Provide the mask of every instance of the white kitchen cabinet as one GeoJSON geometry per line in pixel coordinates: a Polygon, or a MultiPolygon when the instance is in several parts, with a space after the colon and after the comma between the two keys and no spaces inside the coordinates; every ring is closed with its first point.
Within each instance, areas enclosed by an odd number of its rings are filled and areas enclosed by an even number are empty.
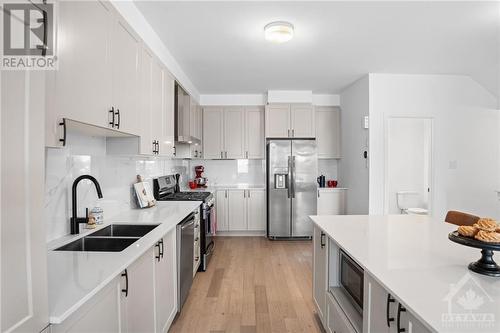
{"type": "Polygon", "coordinates": [[[245,107],[245,157],[249,159],[265,159],[265,134],[264,111],[263,107],[245,107]]]}
{"type": "MultiPolygon", "coordinates": [[[[344,313],[340,306],[332,295],[328,294],[327,297],[327,328],[329,332],[334,333],[362,333],[356,331],[344,313]]],[[[375,331],[371,332],[378,333],[380,332],[375,331]]]]}
{"type": "Polygon", "coordinates": [[[328,237],[316,226],[314,226],[313,237],[313,268],[314,266],[313,275],[313,297],[318,313],[318,315],[324,327],[326,327],[327,319],[327,305],[328,273],[328,237]]]}
{"type": "Polygon", "coordinates": [[[204,158],[211,159],[216,159],[223,158],[223,152],[224,148],[223,145],[224,111],[222,107],[205,107],[203,110],[203,150],[204,158]]]}
{"type": "Polygon", "coordinates": [[[313,106],[309,104],[273,104],[266,106],[265,115],[266,119],[265,123],[266,133],[266,137],[271,138],[314,138],[316,133],[315,122],[315,114],[313,106]]]}
{"type": "Polygon", "coordinates": [[[126,270],[127,277],[122,280],[122,288],[129,291],[127,293],[123,291],[121,296],[123,309],[122,313],[124,319],[123,324],[126,332],[154,332],[156,327],[155,316],[155,286],[154,271],[155,267],[154,248],[151,248],[131,265],[126,270]]]}
{"type": "Polygon", "coordinates": [[[366,304],[363,309],[363,316],[367,319],[364,324],[364,331],[374,332],[387,333],[394,331],[396,324],[396,317],[397,303],[391,295],[389,306],[389,317],[393,319],[389,323],[389,327],[387,323],[387,314],[388,296],[390,296],[388,292],[368,274],[364,274],[364,299],[363,303],[366,304]]]}
{"type": "Polygon", "coordinates": [[[346,211],[346,190],[342,189],[319,188],[317,191],[317,215],[344,215],[346,211]]]}
{"type": "Polygon", "coordinates": [[[287,138],[291,136],[290,130],[291,126],[290,111],[290,105],[286,104],[277,104],[275,105],[267,105],[265,109],[265,119],[266,137],[271,138],[287,138]]]}
{"type": "Polygon", "coordinates": [[[253,190],[247,190],[246,198],[247,204],[247,220],[248,230],[257,231],[266,231],[266,191],[263,189],[255,189],[253,190]]]}
{"type": "Polygon", "coordinates": [[[144,46],[141,51],[140,72],[140,100],[139,109],[141,110],[141,114],[138,120],[139,124],[140,140],[140,154],[152,155],[155,148],[153,143],[152,122],[152,97],[151,93],[152,87],[152,72],[153,54],[144,46]]]}
{"type": "Polygon", "coordinates": [[[247,230],[246,207],[246,190],[228,190],[228,202],[227,200],[228,206],[227,213],[228,219],[228,231],[242,231],[247,230]]]}
{"type": "Polygon", "coordinates": [[[163,130],[163,139],[160,143],[160,151],[161,155],[171,157],[174,155],[174,139],[175,123],[174,119],[175,87],[175,80],[168,71],[164,68],[164,107],[163,130]]]}
{"type": "Polygon", "coordinates": [[[216,195],[216,209],[217,227],[217,231],[228,231],[228,191],[226,190],[217,190],[216,195]]]}
{"type": "Polygon", "coordinates": [[[1,331],[38,332],[44,329],[48,324],[47,271],[47,249],[45,241],[44,206],[45,157],[44,140],[45,71],[2,71],[0,78],[1,99],[0,103],[1,148],[0,187],[1,237],[1,331]]]}
{"type": "Polygon", "coordinates": [[[164,90],[163,85],[164,70],[161,64],[155,59],[154,59],[152,63],[151,72],[151,111],[152,117],[151,132],[154,140],[156,140],[156,155],[162,155],[161,147],[160,143],[164,141],[163,135],[164,121],[164,117],[165,109],[163,103],[163,94],[164,90]]]}
{"type": "Polygon", "coordinates": [[[316,121],[316,134],[317,154],[319,159],[335,159],[340,158],[340,110],[336,107],[330,107],[322,106],[320,107],[315,107],[316,121]]]}
{"type": "Polygon", "coordinates": [[[51,108],[48,110],[46,124],[47,131],[46,146],[60,146],[61,131],[58,124],[63,117],[103,127],[109,127],[109,112],[112,106],[112,92],[111,69],[109,51],[109,43],[113,26],[114,14],[109,4],[99,1],[61,1],[58,8],[59,12],[58,19],[57,52],[58,70],[49,73],[51,85],[47,95],[50,99],[51,108]]]}
{"type": "Polygon", "coordinates": [[[51,333],[58,333],[69,332],[74,333],[103,332],[126,332],[125,327],[122,326],[122,320],[126,320],[122,316],[122,310],[120,298],[122,281],[123,277],[119,276],[114,279],[106,286],[95,295],[85,304],[78,310],[60,324],[51,326],[51,333]]]}
{"type": "Polygon", "coordinates": [[[138,87],[139,75],[139,56],[141,48],[141,41],[128,25],[120,18],[116,18],[112,33],[110,54],[111,52],[112,78],[112,101],[117,113],[115,121],[119,125],[115,128],[128,133],[137,134],[138,132],[137,124],[139,115],[138,109],[139,91],[138,87]]]}
{"type": "Polygon", "coordinates": [[[156,313],[156,332],[167,332],[177,312],[177,280],[176,253],[176,229],[174,228],[162,238],[162,244],[154,250],[158,256],[159,250],[163,254],[159,259],[155,258],[155,291],[156,313]]]}
{"type": "Polygon", "coordinates": [[[291,130],[291,136],[295,138],[314,138],[316,130],[315,123],[315,114],[313,106],[308,104],[292,104],[290,108],[291,130]]]}
{"type": "Polygon", "coordinates": [[[243,107],[229,107],[224,109],[224,150],[224,158],[235,159],[241,159],[245,158],[245,128],[244,130],[245,122],[245,112],[243,107]]]}

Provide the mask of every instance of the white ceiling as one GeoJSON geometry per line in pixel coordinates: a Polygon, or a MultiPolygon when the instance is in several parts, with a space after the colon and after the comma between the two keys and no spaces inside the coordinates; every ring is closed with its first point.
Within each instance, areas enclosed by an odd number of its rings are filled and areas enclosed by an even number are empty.
{"type": "Polygon", "coordinates": [[[188,76],[202,94],[263,93],[270,89],[293,90],[312,90],[316,93],[338,93],[341,89],[368,72],[439,74],[468,74],[492,92],[498,92],[497,82],[499,51],[498,21],[499,17],[499,3],[491,2],[267,2],[228,2],[142,1],[135,3],[158,34],[188,76]],[[295,38],[286,44],[273,44],[263,40],[264,25],[274,20],[285,20],[295,24],[295,38]]]}

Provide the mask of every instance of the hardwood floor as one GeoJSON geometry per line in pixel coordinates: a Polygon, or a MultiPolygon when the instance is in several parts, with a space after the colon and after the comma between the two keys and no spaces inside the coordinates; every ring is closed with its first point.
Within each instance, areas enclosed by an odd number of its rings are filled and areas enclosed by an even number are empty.
{"type": "Polygon", "coordinates": [[[216,242],[216,249],[207,271],[197,273],[191,291],[182,311],[171,327],[170,332],[239,332],[243,333],[260,332],[322,332],[315,313],[312,295],[312,241],[270,241],[263,237],[217,237],[216,242]]]}

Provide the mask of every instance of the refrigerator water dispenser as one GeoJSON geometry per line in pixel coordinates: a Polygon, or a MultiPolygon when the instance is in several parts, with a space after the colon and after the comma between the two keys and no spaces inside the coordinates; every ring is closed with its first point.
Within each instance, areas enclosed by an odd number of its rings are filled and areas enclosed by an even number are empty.
{"type": "Polygon", "coordinates": [[[287,187],[287,180],[286,182],[288,175],[286,174],[277,174],[277,173],[273,176],[275,176],[275,182],[274,180],[275,187],[273,188],[278,189],[286,189],[287,187]]]}

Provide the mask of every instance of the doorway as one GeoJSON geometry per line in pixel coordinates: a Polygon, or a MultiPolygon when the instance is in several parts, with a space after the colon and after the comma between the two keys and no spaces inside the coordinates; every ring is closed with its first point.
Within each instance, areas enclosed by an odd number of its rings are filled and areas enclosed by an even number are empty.
{"type": "Polygon", "coordinates": [[[427,214],[431,213],[432,181],[432,134],[433,120],[428,118],[391,117],[387,119],[386,136],[385,198],[384,209],[384,214],[398,214],[406,212],[403,208],[419,208],[423,211],[427,209],[427,214]]]}

